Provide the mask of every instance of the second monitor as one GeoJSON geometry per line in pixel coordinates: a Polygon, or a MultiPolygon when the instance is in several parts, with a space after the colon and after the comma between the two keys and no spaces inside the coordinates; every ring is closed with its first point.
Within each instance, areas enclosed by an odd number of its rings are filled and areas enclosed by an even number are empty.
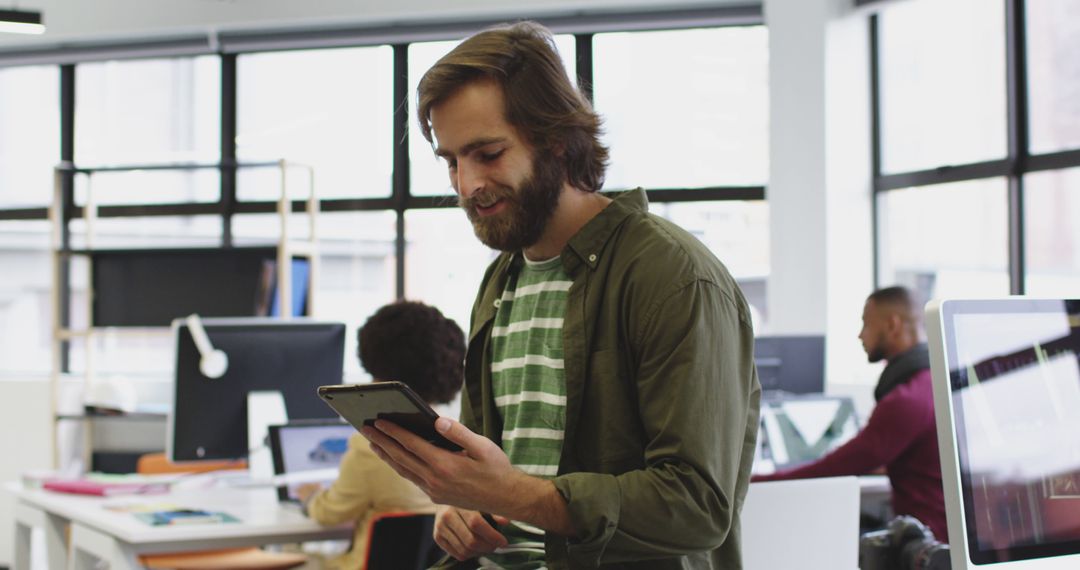
{"type": "Polygon", "coordinates": [[[824,392],[824,377],[825,341],[824,336],[805,335],[807,336],[761,336],[755,338],[754,359],[763,392],[784,392],[794,394],[815,394],[824,392]]]}

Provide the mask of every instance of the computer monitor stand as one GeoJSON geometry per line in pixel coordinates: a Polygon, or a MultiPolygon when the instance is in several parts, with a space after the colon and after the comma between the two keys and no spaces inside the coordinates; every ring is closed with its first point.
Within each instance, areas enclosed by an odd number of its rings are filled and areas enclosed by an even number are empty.
{"type": "Polygon", "coordinates": [[[271,450],[268,444],[269,425],[278,425],[287,423],[288,417],[283,396],[280,391],[254,391],[248,393],[247,402],[247,426],[249,455],[248,460],[249,475],[252,481],[270,480],[274,474],[271,450]]]}

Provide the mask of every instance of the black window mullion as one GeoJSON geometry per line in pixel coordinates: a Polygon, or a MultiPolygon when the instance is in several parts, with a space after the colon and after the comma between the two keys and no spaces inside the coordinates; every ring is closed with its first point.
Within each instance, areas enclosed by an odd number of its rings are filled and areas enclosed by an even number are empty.
{"type": "Polygon", "coordinates": [[[237,120],[237,54],[221,54],[221,100],[220,151],[220,191],[219,202],[222,219],[222,247],[229,247],[233,246],[232,219],[236,211],[237,199],[236,193],[237,177],[236,144],[237,120]]]}
{"type": "MultiPolygon", "coordinates": [[[[60,65],[60,156],[61,164],[73,167],[75,158],[74,140],[75,136],[75,83],[76,79],[75,64],[60,65]]],[[[66,168],[60,175],[61,190],[57,206],[60,228],[60,249],[65,252],[71,249],[70,221],[74,202],[74,171],[66,168]]],[[[58,294],[59,306],[53,309],[59,311],[59,323],[64,329],[71,326],[71,262],[69,256],[63,255],[58,262],[58,283],[53,284],[59,288],[58,294]]],[[[70,372],[70,342],[65,340],[60,344],[60,368],[62,372],[70,372]]]]}
{"type": "Polygon", "coordinates": [[[872,176],[871,209],[872,255],[871,263],[872,279],[872,285],[875,290],[880,287],[880,252],[879,195],[880,189],[879,184],[882,174],[881,116],[879,51],[880,47],[879,38],[879,19],[876,14],[869,17],[869,46],[871,113],[871,156],[872,176]]]}
{"type": "Polygon", "coordinates": [[[593,79],[593,33],[575,35],[576,57],[576,75],[579,88],[590,102],[594,102],[593,79]]]}
{"type": "Polygon", "coordinates": [[[405,213],[409,200],[410,186],[409,137],[409,109],[408,44],[394,44],[393,49],[393,110],[393,147],[392,198],[396,215],[395,255],[396,261],[396,299],[405,298],[405,213]]]}
{"type": "Polygon", "coordinates": [[[1024,0],[1006,0],[1006,52],[1008,151],[1007,159],[1009,164],[1008,185],[1008,232],[1010,293],[1019,295],[1025,292],[1024,180],[1024,174],[1027,168],[1029,129],[1027,95],[1026,20],[1024,0]]]}

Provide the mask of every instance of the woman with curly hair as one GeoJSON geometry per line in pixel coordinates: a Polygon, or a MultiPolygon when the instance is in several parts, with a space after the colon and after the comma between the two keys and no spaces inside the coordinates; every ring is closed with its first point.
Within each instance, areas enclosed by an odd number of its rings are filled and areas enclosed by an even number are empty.
{"type": "MultiPolygon", "coordinates": [[[[398,381],[406,384],[438,411],[455,398],[462,385],[465,339],[462,330],[436,308],[417,302],[404,301],[383,306],[358,330],[358,356],[362,365],[375,381],[398,381]]],[[[419,488],[397,474],[374,454],[368,441],[358,433],[350,438],[347,451],[341,461],[338,479],[325,490],[318,482],[302,486],[297,490],[308,516],[322,525],[334,525],[356,520],[354,539],[349,551],[328,563],[331,568],[363,568],[368,527],[375,514],[394,511],[435,512],[434,504],[419,488]]]]}

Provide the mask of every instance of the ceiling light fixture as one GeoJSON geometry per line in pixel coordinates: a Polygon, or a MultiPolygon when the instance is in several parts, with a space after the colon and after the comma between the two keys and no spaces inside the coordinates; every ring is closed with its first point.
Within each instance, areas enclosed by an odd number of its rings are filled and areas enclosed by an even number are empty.
{"type": "Polygon", "coordinates": [[[9,9],[0,9],[0,32],[30,34],[42,34],[45,30],[41,11],[29,11],[9,9]]]}

